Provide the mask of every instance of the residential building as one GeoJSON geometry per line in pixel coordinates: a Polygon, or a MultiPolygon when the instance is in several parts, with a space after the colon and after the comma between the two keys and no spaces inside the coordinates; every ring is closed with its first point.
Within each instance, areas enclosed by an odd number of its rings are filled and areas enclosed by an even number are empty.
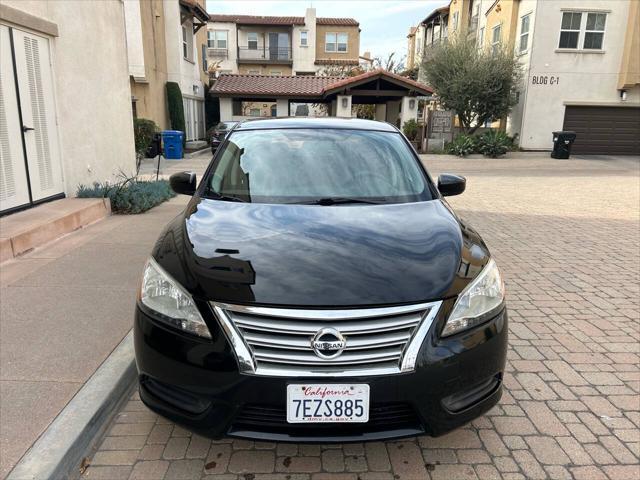
{"type": "Polygon", "coordinates": [[[420,68],[418,78],[424,80],[424,69],[422,63],[440,44],[447,41],[449,34],[449,6],[444,6],[436,9],[420,22],[416,28],[415,39],[414,58],[412,63],[420,68]]]}
{"type": "Polygon", "coordinates": [[[119,173],[135,174],[135,158],[127,58],[123,54],[126,50],[125,26],[122,2],[66,2],[2,0],[0,13],[0,212],[5,213],[65,196],[74,197],[80,184],[90,185],[94,182],[114,181],[119,173]]]}
{"type": "Polygon", "coordinates": [[[359,54],[360,32],[358,22],[351,18],[336,18],[316,17],[315,8],[307,8],[304,17],[296,17],[211,14],[208,26],[208,55],[210,66],[219,73],[227,73],[251,75],[314,75],[326,71],[358,66],[360,62],[359,54]]]}
{"type": "Polygon", "coordinates": [[[203,0],[126,0],[124,5],[131,94],[134,116],[154,120],[162,130],[171,127],[168,115],[166,88],[166,82],[176,82],[181,90],[185,115],[185,137],[187,141],[203,139],[205,132],[204,98],[205,87],[208,83],[207,42],[206,29],[208,18],[203,0]]]}
{"type": "Polygon", "coordinates": [[[521,148],[535,150],[546,150],[552,148],[552,131],[573,130],[578,133],[573,149],[575,153],[610,154],[640,154],[640,2],[633,0],[583,0],[578,4],[571,0],[481,0],[478,34],[479,45],[489,49],[504,47],[515,53],[522,65],[524,76],[517,103],[505,124],[509,134],[518,134],[521,148]]]}

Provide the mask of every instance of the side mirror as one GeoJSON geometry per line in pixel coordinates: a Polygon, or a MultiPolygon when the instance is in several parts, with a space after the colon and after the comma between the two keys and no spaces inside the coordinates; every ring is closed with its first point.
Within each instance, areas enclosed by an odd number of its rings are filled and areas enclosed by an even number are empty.
{"type": "Polygon", "coordinates": [[[196,174],[193,172],[180,172],[174,174],[170,176],[169,182],[172,189],[175,193],[187,195],[193,195],[196,190],[196,174]]]}
{"type": "Polygon", "coordinates": [[[461,176],[450,174],[443,174],[438,177],[438,189],[443,196],[451,196],[458,195],[464,192],[466,185],[466,178],[461,176]]]}

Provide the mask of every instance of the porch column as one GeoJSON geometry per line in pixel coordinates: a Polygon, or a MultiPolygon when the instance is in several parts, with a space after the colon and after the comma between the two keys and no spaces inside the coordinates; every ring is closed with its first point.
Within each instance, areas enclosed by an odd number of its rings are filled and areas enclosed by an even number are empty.
{"type": "Polygon", "coordinates": [[[285,117],[289,116],[289,100],[287,99],[277,99],[276,102],[276,116],[279,117],[285,117]]]}
{"type": "Polygon", "coordinates": [[[382,121],[386,121],[386,104],[382,103],[383,104],[376,104],[375,109],[375,120],[382,121]]]}
{"type": "Polygon", "coordinates": [[[418,100],[414,97],[410,97],[406,96],[402,98],[401,104],[400,121],[401,119],[400,125],[401,129],[405,122],[412,119],[417,121],[418,107],[418,100]]]}
{"type": "Polygon", "coordinates": [[[398,126],[398,120],[400,112],[400,108],[401,100],[394,100],[392,101],[386,101],[386,121],[394,125],[398,126]]]}
{"type": "Polygon", "coordinates": [[[232,98],[226,97],[219,97],[220,113],[220,121],[224,122],[232,120],[233,113],[232,98]]]}
{"type": "Polygon", "coordinates": [[[336,101],[337,99],[336,110],[336,117],[352,117],[352,95],[338,95],[336,101]]]}

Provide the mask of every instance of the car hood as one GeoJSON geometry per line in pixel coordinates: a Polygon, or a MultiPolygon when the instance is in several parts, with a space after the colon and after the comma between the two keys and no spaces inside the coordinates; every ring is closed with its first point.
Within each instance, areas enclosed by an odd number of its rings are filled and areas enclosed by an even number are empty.
{"type": "Polygon", "coordinates": [[[321,206],[241,203],[211,200],[195,197],[184,212],[165,229],[154,251],[155,259],[197,298],[231,303],[298,306],[349,306],[401,304],[441,299],[457,295],[488,260],[488,252],[479,236],[456,217],[445,202],[438,200],[406,204],[321,206]]]}

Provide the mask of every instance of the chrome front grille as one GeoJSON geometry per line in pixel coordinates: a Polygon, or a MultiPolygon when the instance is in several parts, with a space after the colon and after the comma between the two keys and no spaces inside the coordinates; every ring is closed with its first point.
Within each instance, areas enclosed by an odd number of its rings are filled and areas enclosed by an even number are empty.
{"type": "Polygon", "coordinates": [[[300,377],[313,376],[337,376],[380,375],[413,371],[420,347],[439,309],[441,302],[435,302],[401,306],[363,309],[289,309],[242,306],[212,302],[212,306],[228,338],[235,349],[241,372],[259,375],[300,377]],[[335,338],[337,343],[326,344],[326,337],[335,338]]]}

